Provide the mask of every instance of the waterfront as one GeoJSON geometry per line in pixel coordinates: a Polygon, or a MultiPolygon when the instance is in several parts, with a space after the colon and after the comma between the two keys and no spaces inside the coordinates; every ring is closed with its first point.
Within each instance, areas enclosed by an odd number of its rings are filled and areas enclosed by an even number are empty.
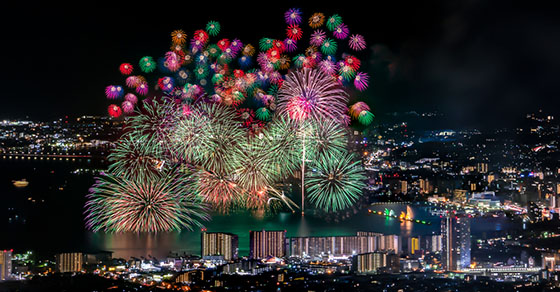
{"type": "MultiPolygon", "coordinates": [[[[0,239],[0,248],[13,248],[17,250],[32,249],[38,251],[99,250],[114,251],[114,257],[131,258],[151,255],[158,258],[165,257],[170,251],[189,254],[200,254],[200,229],[189,231],[152,234],[107,234],[102,232],[94,233],[86,230],[84,223],[84,206],[87,192],[94,179],[90,172],[75,173],[77,169],[93,169],[103,167],[103,164],[89,160],[36,161],[30,160],[5,160],[0,160],[1,177],[0,184],[2,200],[7,203],[1,206],[9,211],[2,212],[1,225],[6,232],[0,239]],[[29,182],[28,187],[16,188],[11,181],[26,178],[29,182]]],[[[427,207],[421,206],[411,206],[414,218],[432,222],[431,226],[409,222],[403,223],[396,219],[369,214],[366,209],[348,215],[346,219],[335,221],[308,215],[302,217],[299,213],[281,212],[270,215],[257,214],[245,211],[228,214],[212,214],[212,219],[204,224],[208,231],[230,232],[239,235],[239,255],[248,255],[249,237],[249,230],[286,230],[288,237],[300,236],[354,235],[358,231],[367,231],[408,236],[435,234],[440,232],[439,217],[431,215],[427,207]]],[[[505,230],[518,227],[505,218],[474,218],[473,234],[497,230],[505,230]]],[[[407,211],[407,204],[378,204],[369,208],[375,211],[382,211],[386,208],[391,209],[397,214],[407,211]]]]}

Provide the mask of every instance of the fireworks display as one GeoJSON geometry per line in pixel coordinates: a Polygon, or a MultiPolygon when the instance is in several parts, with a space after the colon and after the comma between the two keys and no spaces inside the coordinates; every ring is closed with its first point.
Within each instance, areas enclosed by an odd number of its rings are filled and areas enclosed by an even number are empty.
{"type": "Polygon", "coordinates": [[[309,118],[314,120],[323,119],[327,119],[340,120],[345,115],[347,108],[348,95],[344,89],[337,82],[333,82],[333,77],[328,75],[317,69],[304,68],[303,70],[290,72],[286,78],[283,85],[278,92],[278,110],[281,114],[285,114],[295,121],[305,120],[309,118]]]}
{"type": "Polygon", "coordinates": [[[279,39],[267,36],[256,39],[254,45],[232,37],[221,36],[222,27],[218,21],[211,21],[191,34],[179,29],[171,32],[169,50],[160,57],[143,56],[135,69],[131,63],[122,63],[119,68],[126,86],[110,85],[105,88],[105,96],[112,103],[108,107],[108,114],[115,118],[124,116],[124,133],[109,156],[110,166],[91,189],[87,206],[89,229],[109,231],[159,232],[199,226],[207,218],[205,206],[225,212],[234,208],[268,209],[297,207],[291,193],[285,194],[282,186],[301,175],[302,207],[306,188],[309,194],[309,201],[317,208],[328,211],[338,211],[351,206],[360,197],[364,177],[359,159],[348,154],[348,135],[351,118],[364,125],[370,124],[374,117],[366,103],[358,102],[349,108],[348,103],[354,98],[349,92],[364,92],[368,87],[369,77],[362,67],[359,57],[345,50],[359,52],[367,46],[361,34],[354,34],[339,15],[326,16],[319,12],[306,16],[300,9],[294,8],[284,12],[285,27],[279,31],[279,39]]]}
{"type": "Polygon", "coordinates": [[[307,181],[310,201],[320,208],[326,211],[336,211],[344,209],[352,205],[359,197],[365,185],[364,181],[366,178],[360,165],[359,161],[355,161],[351,154],[344,154],[335,156],[329,155],[320,156],[314,163],[315,171],[309,172],[307,181]]]}
{"type": "Polygon", "coordinates": [[[201,222],[208,219],[206,207],[199,197],[189,192],[189,181],[176,172],[171,171],[146,179],[142,176],[124,177],[109,173],[99,176],[94,186],[90,189],[89,200],[86,204],[86,216],[87,224],[93,231],[124,232],[159,232],[185,229],[191,229],[197,226],[201,226],[201,222]]]}

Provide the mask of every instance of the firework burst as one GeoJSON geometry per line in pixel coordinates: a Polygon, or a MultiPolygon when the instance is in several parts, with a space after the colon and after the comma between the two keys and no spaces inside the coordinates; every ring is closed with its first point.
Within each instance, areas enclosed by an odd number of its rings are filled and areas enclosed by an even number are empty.
{"type": "Polygon", "coordinates": [[[358,34],[354,34],[356,35],[352,35],[349,40],[349,46],[352,50],[359,51],[363,50],[366,46],[366,44],[365,40],[363,36],[358,34]]]}
{"type": "Polygon", "coordinates": [[[311,28],[315,29],[323,25],[325,21],[325,17],[323,13],[314,13],[309,19],[308,23],[311,28]]]}
{"type": "Polygon", "coordinates": [[[190,182],[184,179],[181,174],[176,171],[173,171],[151,178],[139,177],[126,178],[108,173],[96,178],[96,182],[90,190],[86,207],[86,215],[87,227],[93,231],[118,232],[158,232],[179,231],[184,228],[191,230],[195,227],[202,227],[202,222],[208,219],[206,206],[199,197],[189,192],[190,182]]]}
{"type": "Polygon", "coordinates": [[[308,172],[306,184],[308,185],[309,199],[315,206],[326,211],[339,211],[351,206],[358,200],[365,185],[364,181],[366,177],[359,161],[353,161],[354,157],[350,154],[344,154],[336,156],[326,155],[314,162],[313,170],[308,172]]]}
{"type": "Polygon", "coordinates": [[[153,58],[149,56],[144,56],[146,57],[141,58],[139,62],[140,69],[145,73],[150,73],[154,71],[157,67],[157,65],[153,58]]]}
{"type": "Polygon", "coordinates": [[[348,95],[340,85],[330,76],[318,69],[304,69],[300,71],[294,71],[288,74],[283,84],[278,93],[278,111],[296,121],[304,120],[311,117],[313,120],[326,119],[338,120],[347,110],[348,95]]]}

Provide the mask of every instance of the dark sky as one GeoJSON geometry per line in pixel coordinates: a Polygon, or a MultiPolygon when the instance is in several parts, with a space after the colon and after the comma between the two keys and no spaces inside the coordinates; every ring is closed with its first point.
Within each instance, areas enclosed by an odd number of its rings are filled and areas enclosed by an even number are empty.
{"type": "Polygon", "coordinates": [[[87,2],[56,6],[49,3],[34,5],[25,2],[4,8],[0,17],[2,64],[0,118],[14,118],[28,116],[33,119],[50,119],[66,115],[105,114],[107,103],[104,97],[104,87],[110,84],[125,84],[117,70],[121,62],[136,63],[144,55],[160,56],[169,49],[169,32],[180,28],[189,33],[204,27],[209,20],[218,20],[222,25],[221,37],[239,38],[246,43],[256,44],[261,36],[284,38],[283,12],[292,7],[301,7],[306,20],[313,12],[322,12],[328,15],[338,13],[353,32],[365,35],[371,50],[362,54],[372,79],[369,90],[352,98],[367,100],[377,116],[391,111],[438,110],[446,114],[449,126],[474,126],[507,125],[525,113],[540,108],[558,115],[560,102],[560,24],[558,10],[545,2],[533,1],[520,2],[477,0],[470,1],[436,0],[432,1],[370,1],[371,8],[357,3],[340,1],[338,5],[312,4],[307,2],[269,1],[260,4],[244,1],[229,1],[227,5],[214,1],[179,1],[175,3],[159,1],[146,5],[139,1],[123,4],[103,6],[87,2]]]}

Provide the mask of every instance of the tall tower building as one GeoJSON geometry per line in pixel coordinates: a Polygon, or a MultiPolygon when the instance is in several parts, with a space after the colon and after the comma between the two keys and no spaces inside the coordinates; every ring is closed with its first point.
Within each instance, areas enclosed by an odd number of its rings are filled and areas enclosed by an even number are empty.
{"type": "Polygon", "coordinates": [[[471,256],[470,219],[467,215],[462,215],[454,216],[449,215],[443,218],[441,222],[442,248],[442,260],[443,268],[448,271],[453,271],[465,269],[470,266],[471,256]]]}
{"type": "Polygon", "coordinates": [[[224,256],[224,260],[233,260],[238,258],[238,236],[234,234],[229,233],[213,232],[203,232],[201,235],[201,254],[203,258],[206,256],[224,256]]]}
{"type": "Polygon", "coordinates": [[[255,259],[260,259],[265,258],[269,256],[280,257],[284,257],[286,254],[286,230],[278,231],[269,231],[263,230],[261,231],[250,231],[250,258],[255,259]]]}
{"type": "Polygon", "coordinates": [[[11,265],[12,259],[12,250],[0,250],[0,281],[10,280],[11,276],[12,264],[11,265]]]}
{"type": "Polygon", "coordinates": [[[70,272],[79,272],[82,270],[83,262],[84,257],[82,253],[78,252],[74,252],[72,253],[63,253],[55,255],[56,263],[56,271],[61,273],[70,272]]]}

